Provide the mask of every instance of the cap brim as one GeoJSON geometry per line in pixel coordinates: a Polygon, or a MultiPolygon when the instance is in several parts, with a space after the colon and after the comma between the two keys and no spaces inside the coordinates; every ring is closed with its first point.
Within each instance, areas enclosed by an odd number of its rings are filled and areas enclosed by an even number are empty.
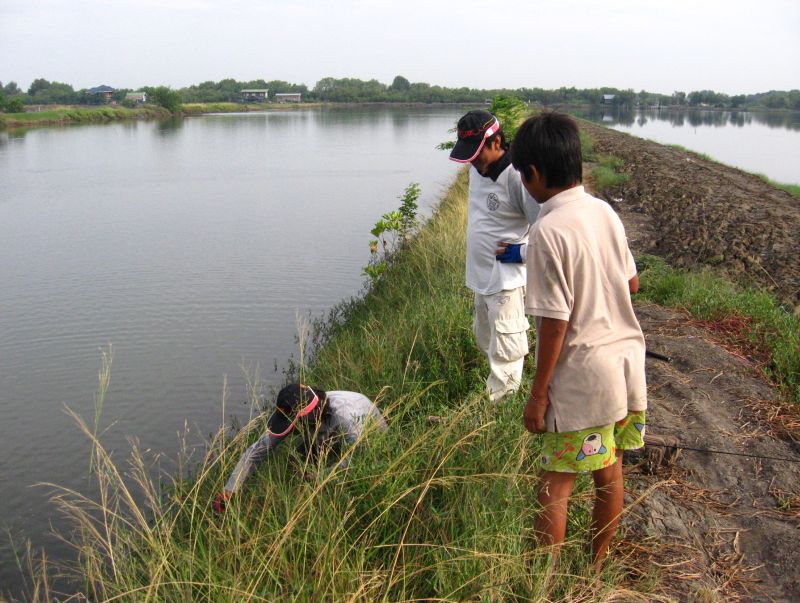
{"type": "Polygon", "coordinates": [[[291,422],[282,412],[275,410],[269,418],[267,424],[269,431],[273,434],[281,434],[289,428],[291,422]]]}
{"type": "Polygon", "coordinates": [[[469,139],[459,139],[456,143],[451,152],[449,158],[453,161],[463,163],[468,163],[474,160],[478,155],[483,147],[485,142],[485,137],[479,140],[469,139]]]}
{"type": "Polygon", "coordinates": [[[485,143],[486,139],[498,132],[500,129],[500,123],[495,117],[493,122],[485,131],[482,138],[478,140],[474,137],[458,139],[450,154],[450,159],[457,162],[464,163],[472,162],[480,153],[485,143]]]}

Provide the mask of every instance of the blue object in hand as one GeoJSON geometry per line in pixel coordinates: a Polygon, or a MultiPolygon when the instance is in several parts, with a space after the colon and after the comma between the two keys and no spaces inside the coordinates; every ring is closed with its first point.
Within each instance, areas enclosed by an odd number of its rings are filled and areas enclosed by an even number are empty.
{"type": "Polygon", "coordinates": [[[497,260],[504,263],[522,263],[521,250],[522,244],[507,244],[504,252],[495,256],[497,260]]]}

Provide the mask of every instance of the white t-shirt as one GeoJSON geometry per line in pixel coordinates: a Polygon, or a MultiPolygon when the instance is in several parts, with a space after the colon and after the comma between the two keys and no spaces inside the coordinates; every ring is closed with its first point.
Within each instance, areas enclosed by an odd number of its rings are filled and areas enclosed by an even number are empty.
{"type": "MultiPolygon", "coordinates": [[[[481,175],[473,166],[470,170],[466,262],[466,285],[475,292],[484,295],[490,295],[503,290],[511,290],[525,285],[526,271],[524,263],[504,263],[496,260],[495,250],[499,241],[527,244],[530,223],[535,221],[539,212],[538,206],[524,188],[517,170],[510,163],[495,180],[481,175]]],[[[521,250],[524,261],[525,247],[521,250]]]]}
{"type": "Polygon", "coordinates": [[[581,185],[554,196],[541,206],[539,219],[532,228],[527,253],[526,313],[535,316],[538,330],[542,316],[568,321],[566,336],[549,389],[550,404],[545,418],[548,431],[572,431],[611,424],[625,417],[628,411],[646,410],[645,353],[644,337],[633,310],[628,281],[636,275],[636,267],[628,246],[622,222],[608,204],[587,194],[581,185]]]}

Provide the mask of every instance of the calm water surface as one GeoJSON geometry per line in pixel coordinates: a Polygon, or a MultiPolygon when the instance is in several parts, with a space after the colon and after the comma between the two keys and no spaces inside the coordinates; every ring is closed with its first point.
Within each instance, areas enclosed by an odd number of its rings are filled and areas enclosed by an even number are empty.
{"type": "MultiPolygon", "coordinates": [[[[446,139],[460,108],[308,110],[207,116],[163,123],[146,122],[0,133],[0,468],[0,490],[3,494],[1,526],[48,548],[49,558],[64,558],[66,549],[47,534],[50,523],[62,526],[43,489],[29,486],[46,481],[86,491],[90,445],[63,411],[65,405],[92,421],[101,351],[113,347],[111,383],[101,419],[104,441],[119,461],[127,457],[129,436],[138,439],[142,448],[175,457],[179,433],[188,423],[194,445],[221,425],[223,381],[229,383],[226,416],[248,417],[246,373],[259,372],[266,384],[277,384],[282,376],[273,369],[297,353],[296,316],[317,316],[361,289],[371,227],[383,212],[396,208],[404,188],[412,181],[422,184],[421,207],[429,207],[453,178],[456,167],[435,145],[446,139]]],[[[0,591],[20,587],[9,548],[0,549],[0,591]]]]}
{"type": "Polygon", "coordinates": [[[611,128],[666,144],[677,144],[696,152],[707,154],[717,161],[751,172],[761,173],[778,182],[800,184],[800,112],[771,113],[761,112],[693,110],[654,110],[624,111],[608,109],[574,112],[579,116],[607,125],[611,128]]]}

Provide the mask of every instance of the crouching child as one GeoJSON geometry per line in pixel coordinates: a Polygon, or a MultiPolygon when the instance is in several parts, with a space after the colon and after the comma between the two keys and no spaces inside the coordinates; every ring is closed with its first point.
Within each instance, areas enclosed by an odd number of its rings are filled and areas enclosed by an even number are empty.
{"type": "Polygon", "coordinates": [[[293,432],[297,432],[299,440],[298,451],[304,457],[317,458],[321,455],[326,455],[326,459],[343,467],[347,464],[347,459],[339,460],[343,451],[343,445],[352,445],[360,438],[369,421],[374,421],[379,429],[387,429],[387,424],[380,410],[363,394],[347,391],[325,391],[318,387],[291,383],[279,392],[276,401],[276,408],[267,421],[267,431],[243,453],[225,485],[224,491],[216,495],[212,503],[212,508],[219,513],[223,513],[228,502],[243,483],[270,454],[281,443],[293,432]]]}

